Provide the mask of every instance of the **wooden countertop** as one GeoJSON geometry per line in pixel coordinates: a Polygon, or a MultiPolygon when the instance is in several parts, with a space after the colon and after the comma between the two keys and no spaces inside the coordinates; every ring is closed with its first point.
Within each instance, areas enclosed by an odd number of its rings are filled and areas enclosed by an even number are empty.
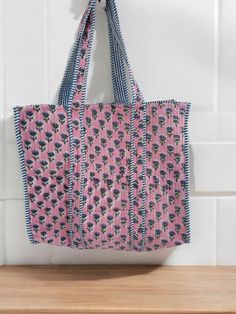
{"type": "Polygon", "coordinates": [[[155,266],[0,266],[0,314],[19,313],[23,314],[36,313],[80,313],[84,314],[91,313],[107,314],[118,313],[126,314],[131,313],[146,314],[161,313],[165,314],[176,313],[222,313],[236,313],[236,267],[209,267],[155,266]]]}

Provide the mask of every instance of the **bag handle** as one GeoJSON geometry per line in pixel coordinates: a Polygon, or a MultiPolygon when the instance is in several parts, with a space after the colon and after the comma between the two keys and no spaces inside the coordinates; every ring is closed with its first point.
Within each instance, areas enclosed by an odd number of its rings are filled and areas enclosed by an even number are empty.
{"type": "Polygon", "coordinates": [[[120,52],[123,57],[125,63],[126,63],[128,69],[130,85],[133,90],[132,93],[133,97],[137,97],[132,99],[135,101],[141,102],[145,100],[144,99],[137,82],[135,79],[133,72],[131,68],[126,50],[122,34],[120,28],[117,12],[115,0],[108,0],[107,3],[107,8],[106,10],[108,19],[108,23],[115,41],[118,43],[120,52]]]}
{"type": "Polygon", "coordinates": [[[67,107],[69,102],[69,98],[76,73],[75,72],[75,65],[79,58],[78,52],[81,50],[82,42],[83,38],[82,38],[87,21],[90,14],[92,2],[90,1],[84,13],[79,26],[78,33],[71,52],[63,78],[59,91],[58,96],[58,104],[61,104],[67,107]]]}
{"type": "MultiPolygon", "coordinates": [[[[126,51],[125,46],[120,29],[119,23],[117,22],[115,13],[116,11],[116,5],[114,0],[108,0],[106,8],[108,20],[108,24],[110,25],[110,29],[113,37],[119,46],[120,53],[121,53],[127,66],[128,70],[130,87],[131,87],[132,103],[143,101],[143,97],[136,81],[130,65],[126,51]]],[[[94,0],[94,6],[93,6],[91,11],[91,15],[94,16],[94,20],[92,17],[93,22],[91,22],[92,26],[90,36],[91,34],[91,41],[92,43],[94,32],[95,19],[96,13],[96,0],[94,0]]],[[[87,80],[87,76],[86,74],[84,81],[84,93],[86,93],[87,80]]],[[[88,71],[90,55],[90,49],[88,49],[88,64],[86,68],[86,72],[88,71]]],[[[85,97],[85,95],[82,95],[82,102],[85,97]]]]}
{"type": "MultiPolygon", "coordinates": [[[[58,99],[58,103],[66,106],[70,103],[81,101],[84,96],[80,94],[84,89],[85,93],[87,88],[83,89],[83,85],[87,86],[87,78],[85,74],[89,65],[90,52],[91,46],[89,50],[89,41],[92,42],[94,33],[96,11],[96,0],[90,0],[88,7],[83,16],[80,26],[80,30],[73,48],[61,86],[58,99]],[[85,66],[85,73],[79,73],[80,65],[85,66]]],[[[119,25],[118,17],[115,3],[113,0],[109,0],[107,3],[106,14],[107,12],[110,35],[111,51],[112,66],[113,70],[113,88],[115,85],[114,92],[115,98],[120,100],[122,102],[128,102],[128,95],[124,63],[125,62],[128,67],[129,75],[129,80],[132,92],[132,100],[133,102],[138,91],[141,96],[141,93],[137,83],[134,79],[134,76],[130,66],[121,33],[119,25]],[[117,52],[115,57],[113,53],[114,50],[117,52]]]]}
{"type": "MultiPolygon", "coordinates": [[[[112,34],[112,30],[110,24],[108,23],[109,36],[110,46],[111,70],[112,70],[112,81],[114,98],[116,103],[129,103],[129,97],[127,84],[127,80],[125,68],[125,62],[122,54],[120,51],[120,47],[115,38],[112,34]]],[[[58,104],[64,104],[66,107],[67,100],[69,93],[70,86],[72,83],[73,77],[76,75],[74,69],[75,69],[76,57],[78,63],[78,53],[77,53],[81,46],[83,28],[88,18],[89,6],[88,6],[82,17],[77,37],[72,49],[72,51],[69,59],[67,65],[61,85],[58,96],[58,104]]],[[[115,21],[119,26],[119,21],[118,14],[115,6],[113,9],[115,21]]],[[[108,14],[110,7],[108,5],[106,12],[108,14]]]]}
{"type": "MultiPolygon", "coordinates": [[[[126,66],[125,61],[121,52],[120,49],[119,45],[113,35],[110,23],[108,21],[108,26],[110,46],[111,67],[112,75],[113,94],[114,94],[115,103],[128,103],[129,101],[129,96],[127,84],[126,66]]],[[[116,7],[113,8],[114,18],[116,22],[120,27],[118,13],[116,9],[116,7]]],[[[110,9],[110,5],[108,5],[105,9],[107,16],[110,9]]]]}

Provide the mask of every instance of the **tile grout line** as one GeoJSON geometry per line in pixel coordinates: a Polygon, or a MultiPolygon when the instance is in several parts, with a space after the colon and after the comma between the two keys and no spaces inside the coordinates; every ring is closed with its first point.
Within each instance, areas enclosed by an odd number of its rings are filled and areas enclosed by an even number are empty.
{"type": "Polygon", "coordinates": [[[214,88],[213,105],[214,103],[213,109],[214,113],[217,113],[219,105],[219,58],[220,38],[220,4],[219,0],[215,0],[214,7],[214,55],[214,88]]]}

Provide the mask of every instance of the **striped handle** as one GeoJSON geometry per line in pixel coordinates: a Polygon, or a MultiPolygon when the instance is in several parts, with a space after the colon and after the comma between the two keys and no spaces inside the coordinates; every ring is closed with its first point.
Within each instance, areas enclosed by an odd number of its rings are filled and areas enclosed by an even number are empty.
{"type": "MultiPolygon", "coordinates": [[[[58,99],[58,103],[66,106],[77,101],[77,85],[83,85],[81,89],[82,96],[78,97],[83,100],[85,97],[87,86],[87,76],[89,64],[91,43],[93,39],[96,14],[96,0],[90,0],[89,4],[85,12],[80,25],[80,30],[73,48],[61,86],[58,99]],[[85,70],[83,74],[79,76],[79,66],[82,56],[85,60],[85,70]],[[82,48],[84,42],[84,35],[87,29],[88,33],[87,36],[89,39],[89,44],[85,52],[82,48]],[[80,77],[80,82],[78,81],[80,77]]],[[[110,44],[111,51],[112,75],[113,86],[115,101],[118,102],[127,102],[129,101],[126,77],[125,64],[127,65],[132,95],[132,103],[138,98],[144,99],[143,98],[137,83],[134,79],[134,76],[129,63],[124,43],[120,29],[119,21],[117,13],[116,5],[114,0],[108,0],[106,11],[108,20],[110,44]]]]}
{"type": "Polygon", "coordinates": [[[119,48],[120,52],[124,59],[127,66],[129,75],[129,79],[132,95],[132,103],[137,102],[135,101],[141,102],[145,101],[144,100],[143,96],[136,80],[135,80],[133,72],[131,68],[126,50],[124,42],[120,28],[117,12],[115,0],[108,0],[107,3],[107,10],[108,23],[109,27],[111,30],[112,36],[115,38],[112,40],[116,41],[119,46],[119,48]]]}
{"type": "MultiPolygon", "coordinates": [[[[127,84],[126,66],[125,61],[122,54],[120,50],[120,47],[112,33],[111,27],[109,22],[108,24],[109,35],[110,47],[111,67],[112,75],[112,79],[113,91],[115,102],[116,103],[128,103],[129,101],[129,96],[127,84]]],[[[119,21],[118,14],[115,6],[113,9],[114,16],[114,20],[115,18],[117,24],[119,25],[119,21]]],[[[108,19],[108,14],[110,9],[109,5],[106,10],[107,16],[108,19]]]]}
{"type": "Polygon", "coordinates": [[[94,0],[90,0],[86,10],[83,15],[79,28],[78,34],[75,42],[73,46],[71,54],[69,59],[67,65],[61,85],[59,90],[58,99],[58,104],[62,104],[66,107],[70,104],[72,103],[73,97],[73,91],[72,91],[75,78],[76,78],[75,65],[79,60],[79,53],[78,53],[81,49],[82,43],[84,30],[93,6],[94,6],[94,0]]]}

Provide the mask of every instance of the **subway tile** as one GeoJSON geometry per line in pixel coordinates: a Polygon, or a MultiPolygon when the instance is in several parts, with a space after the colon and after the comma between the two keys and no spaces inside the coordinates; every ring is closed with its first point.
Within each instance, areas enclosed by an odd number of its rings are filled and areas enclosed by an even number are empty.
{"type": "Polygon", "coordinates": [[[38,0],[33,1],[29,0],[23,0],[19,1],[15,0],[7,0],[5,3],[5,62],[5,92],[6,120],[12,115],[12,107],[15,105],[22,105],[38,103],[44,103],[45,101],[46,70],[45,49],[45,12],[44,1],[38,0]]]}
{"type": "Polygon", "coordinates": [[[173,1],[169,0],[149,0],[148,6],[145,1],[139,0],[135,0],[135,8],[133,1],[119,0],[118,5],[121,23],[121,28],[123,32],[131,64],[145,96],[150,100],[175,98],[177,100],[192,102],[193,111],[213,109],[214,71],[214,1],[210,0],[194,0],[192,1],[180,0],[173,1]],[[131,20],[129,12],[133,12],[131,20]],[[143,26],[148,24],[148,28],[143,26]]]}
{"type": "Polygon", "coordinates": [[[235,161],[236,157],[236,143],[214,143],[208,142],[210,143],[193,143],[191,146],[191,186],[192,192],[205,192],[203,193],[212,192],[236,192],[236,182],[235,177],[236,169],[236,165],[235,161]]]}
{"type": "Polygon", "coordinates": [[[147,264],[186,265],[211,265],[214,263],[215,233],[215,202],[214,198],[191,198],[191,244],[185,244],[176,248],[161,249],[157,251],[140,253],[132,252],[122,252],[110,250],[79,250],[61,247],[54,247],[52,253],[52,262],[55,264],[147,264]]]}
{"type": "Polygon", "coordinates": [[[236,213],[236,197],[220,197],[217,202],[217,248],[216,261],[217,265],[236,265],[235,235],[236,213]]]}
{"type": "MultiPolygon", "coordinates": [[[[49,99],[51,103],[55,103],[57,100],[57,92],[63,76],[69,56],[70,51],[74,42],[82,15],[88,2],[86,1],[76,1],[50,0],[48,3],[48,59],[49,86],[49,99]]],[[[113,97],[111,93],[112,87],[110,64],[110,54],[108,45],[109,41],[108,32],[103,30],[107,28],[106,16],[101,7],[98,4],[97,8],[96,31],[96,35],[94,39],[94,44],[92,50],[88,78],[88,85],[86,99],[89,102],[105,102],[112,101],[113,97]]]]}
{"type": "Polygon", "coordinates": [[[6,200],[5,203],[5,256],[6,264],[10,265],[15,264],[50,264],[50,246],[47,244],[38,244],[34,245],[29,242],[27,233],[26,229],[25,214],[24,205],[22,201],[10,200],[6,200]]]}
{"type": "Polygon", "coordinates": [[[236,126],[235,128],[236,120],[236,112],[231,110],[232,111],[219,111],[217,117],[218,115],[218,122],[217,127],[218,129],[217,134],[218,132],[218,137],[217,137],[219,141],[229,141],[236,142],[236,126]]]}
{"type": "Polygon", "coordinates": [[[5,115],[4,122],[5,140],[5,142],[10,143],[16,143],[15,130],[14,122],[13,111],[13,107],[7,109],[7,114],[5,115]]]}
{"type": "Polygon", "coordinates": [[[236,43],[235,39],[236,25],[235,13],[236,9],[236,2],[233,0],[228,0],[226,1],[220,1],[220,13],[219,36],[219,108],[222,110],[236,110],[235,102],[236,92],[235,86],[236,84],[236,78],[235,74],[236,70],[236,43]]]}
{"type": "Polygon", "coordinates": [[[190,139],[191,142],[220,142],[224,141],[229,142],[236,142],[236,130],[235,126],[236,116],[236,111],[220,111],[216,112],[212,111],[190,111],[189,127],[190,139]]]}
{"type": "Polygon", "coordinates": [[[4,222],[4,202],[0,201],[0,265],[3,265],[5,263],[4,248],[4,233],[5,229],[4,222]]]}
{"type": "Polygon", "coordinates": [[[3,122],[4,102],[4,67],[5,69],[4,60],[4,33],[3,10],[3,0],[0,0],[0,141],[2,141],[3,137],[3,122]]]}
{"type": "Polygon", "coordinates": [[[192,197],[190,203],[191,235],[191,243],[180,246],[172,250],[170,254],[164,264],[171,265],[214,265],[215,261],[215,248],[216,220],[215,218],[216,214],[216,199],[209,197],[192,197]]]}
{"type": "MultiPolygon", "coordinates": [[[[0,193],[2,192],[4,188],[3,184],[4,176],[4,154],[3,133],[3,127],[4,97],[4,46],[4,42],[3,38],[4,38],[3,16],[3,0],[0,0],[0,12],[1,16],[0,21],[0,193]]],[[[5,263],[4,248],[4,228],[5,230],[4,221],[4,202],[0,201],[0,265],[3,265],[5,263]]]]}
{"type": "Polygon", "coordinates": [[[81,16],[80,17],[81,13],[85,10],[86,2],[84,1],[79,1],[49,0],[48,3],[48,27],[47,40],[48,62],[48,83],[49,103],[55,103],[57,99],[57,92],[62,80],[72,46],[75,39],[75,36],[81,16]]]}
{"type": "Polygon", "coordinates": [[[0,141],[0,195],[4,190],[4,176],[5,174],[4,167],[5,169],[4,164],[4,143],[0,141]]]}
{"type": "Polygon", "coordinates": [[[5,180],[5,193],[8,195],[19,195],[19,194],[23,196],[23,183],[22,179],[21,174],[20,162],[18,154],[17,145],[15,144],[6,144],[5,147],[5,171],[6,175],[5,180]]]}
{"type": "Polygon", "coordinates": [[[192,111],[191,109],[189,117],[189,128],[190,140],[191,142],[208,141],[217,141],[218,135],[217,119],[218,115],[212,111],[205,112],[203,111],[192,111]]]}

